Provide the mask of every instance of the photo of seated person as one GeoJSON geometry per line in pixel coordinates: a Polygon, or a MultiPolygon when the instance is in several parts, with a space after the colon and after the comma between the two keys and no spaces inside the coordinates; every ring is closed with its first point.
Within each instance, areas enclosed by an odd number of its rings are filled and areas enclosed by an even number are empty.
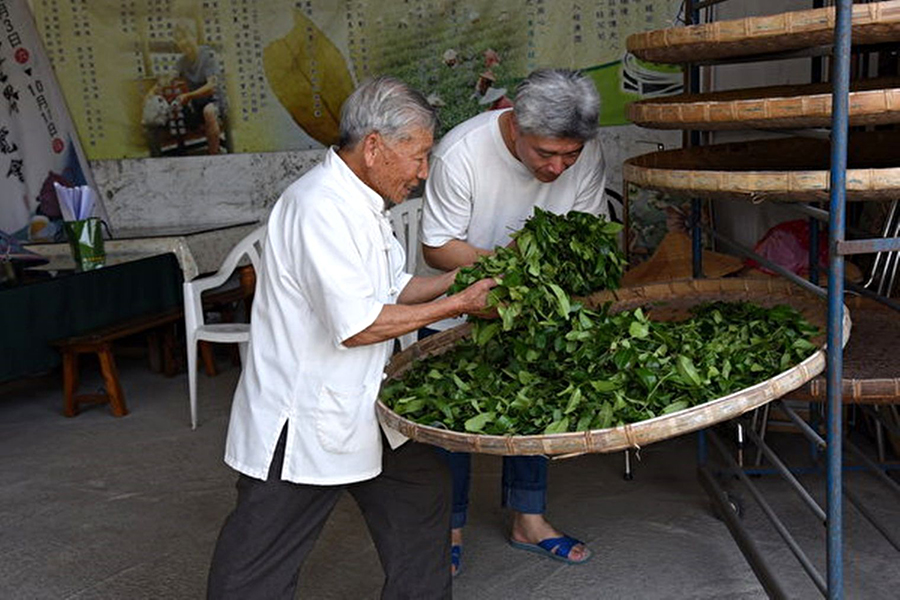
{"type": "MultiPolygon", "coordinates": [[[[228,151],[223,142],[225,112],[225,94],[218,61],[212,47],[200,43],[192,21],[178,22],[173,28],[172,39],[180,55],[171,76],[161,76],[146,94],[144,101],[143,124],[147,132],[152,156],[167,154],[191,154],[190,136],[196,132],[205,140],[205,154],[215,155],[228,151]],[[172,152],[164,141],[166,133],[174,137],[178,151],[172,152]]],[[[202,145],[202,139],[197,141],[202,145]]]]}

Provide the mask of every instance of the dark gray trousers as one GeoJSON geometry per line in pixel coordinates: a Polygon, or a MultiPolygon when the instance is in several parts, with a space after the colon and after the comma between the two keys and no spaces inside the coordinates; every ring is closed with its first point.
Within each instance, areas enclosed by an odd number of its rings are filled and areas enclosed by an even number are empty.
{"type": "Polygon", "coordinates": [[[347,485],[323,486],[297,484],[279,480],[285,450],[283,432],[265,482],[242,475],[237,480],[238,497],[236,506],[223,525],[213,556],[209,575],[207,595],[210,600],[294,599],[301,567],[342,492],[347,489],[359,505],[377,550],[385,575],[382,599],[433,600],[451,598],[450,544],[449,539],[451,492],[449,472],[432,447],[410,441],[393,452],[383,438],[383,472],[374,479],[347,485]]]}

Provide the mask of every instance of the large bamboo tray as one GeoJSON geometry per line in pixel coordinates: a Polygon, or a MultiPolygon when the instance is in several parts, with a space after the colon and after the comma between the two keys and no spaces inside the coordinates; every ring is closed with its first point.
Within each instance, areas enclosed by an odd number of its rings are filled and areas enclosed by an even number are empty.
{"type": "MultiPolygon", "coordinates": [[[[823,8],[721,21],[705,24],[657,30],[630,35],[626,41],[626,49],[642,59],[660,63],[682,63],[742,56],[750,56],[827,45],[833,42],[835,23],[835,7],[823,8]]],[[[852,6],[852,43],[859,45],[886,43],[900,40],[900,0],[862,4],[852,6]]]]}
{"type": "MultiPolygon", "coordinates": [[[[830,126],[832,104],[831,83],[796,86],[773,86],[700,94],[681,94],[631,103],[627,108],[628,119],[639,125],[659,129],[694,129],[711,130],[757,128],[805,128],[830,126]]],[[[887,124],[900,122],[900,78],[883,78],[854,82],[849,98],[849,118],[851,126],[887,124]]]]}
{"type": "MultiPolygon", "coordinates": [[[[852,312],[854,335],[843,351],[842,401],[846,404],[900,404],[900,355],[897,350],[897,345],[900,340],[900,315],[893,309],[869,299],[857,296],[849,299],[846,303],[852,312]]],[[[826,399],[826,380],[821,374],[790,395],[792,399],[819,401],[826,399]]]]}
{"type": "MultiPolygon", "coordinates": [[[[824,334],[816,342],[821,348],[800,364],[772,378],[740,391],[694,407],[640,422],[617,427],[583,432],[525,436],[476,435],[417,424],[396,414],[379,401],[376,406],[379,421],[410,438],[450,450],[501,455],[563,455],[583,453],[603,453],[639,447],[711,426],[716,423],[736,417],[795,390],[823,371],[825,365],[824,334]]],[[[621,289],[614,294],[610,292],[599,293],[586,298],[586,305],[597,306],[613,300],[613,310],[624,310],[640,306],[648,308],[653,319],[676,319],[686,315],[688,308],[703,302],[718,300],[748,300],[764,306],[788,304],[797,308],[809,320],[825,330],[826,308],[825,300],[783,280],[735,279],[717,279],[676,282],[621,289]]],[[[386,370],[389,378],[401,377],[416,360],[443,353],[468,334],[470,327],[464,325],[424,339],[393,357],[386,370]]],[[[844,313],[843,340],[846,345],[850,331],[849,311],[844,313]]]]}
{"type": "MultiPolygon", "coordinates": [[[[830,187],[830,141],[808,138],[784,138],[714,145],[656,152],[628,159],[623,166],[623,179],[644,188],[659,190],[676,197],[765,201],[827,201],[830,187]]],[[[850,135],[846,176],[847,201],[892,200],[900,196],[900,132],[895,131],[856,132],[850,135]]]]}

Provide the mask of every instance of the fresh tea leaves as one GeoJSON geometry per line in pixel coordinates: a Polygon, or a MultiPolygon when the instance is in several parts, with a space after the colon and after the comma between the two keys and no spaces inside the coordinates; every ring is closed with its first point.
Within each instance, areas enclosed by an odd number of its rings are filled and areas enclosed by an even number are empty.
{"type": "MultiPolygon", "coordinates": [[[[556,215],[536,207],[534,216],[527,221],[523,229],[513,234],[514,245],[504,248],[496,248],[494,254],[482,257],[472,266],[461,269],[449,293],[455,293],[486,277],[494,277],[499,284],[489,294],[489,305],[497,307],[500,317],[500,327],[504,332],[522,328],[532,338],[549,326],[566,322],[579,316],[581,307],[570,299],[570,295],[583,296],[597,290],[618,288],[625,264],[624,257],[618,247],[617,235],[622,229],[621,225],[587,213],[573,211],[565,215],[556,215]]],[[[487,343],[498,331],[495,321],[475,319],[473,337],[480,343],[487,343]]]]}
{"type": "Polygon", "coordinates": [[[416,363],[402,379],[386,382],[380,398],[396,413],[418,423],[471,433],[505,435],[545,434],[598,429],[639,421],[681,410],[754,385],[800,363],[817,349],[809,340],[819,331],[790,306],[764,308],[747,303],[716,302],[695,307],[689,319],[678,322],[653,322],[641,308],[610,314],[608,305],[592,311],[573,299],[601,289],[617,289],[625,262],[615,239],[621,227],[600,217],[574,212],[562,217],[537,209],[533,218],[514,236],[515,244],[480,259],[474,266],[460,271],[453,288],[455,292],[485,277],[496,277],[499,283],[490,294],[489,304],[497,307],[500,320],[474,319],[473,335],[444,354],[416,363]]]}
{"type": "Polygon", "coordinates": [[[381,399],[397,413],[419,423],[472,433],[524,435],[591,430],[640,421],[687,408],[751,386],[785,370],[807,358],[816,348],[808,339],[819,332],[794,309],[785,305],[769,309],[750,304],[717,302],[694,308],[691,318],[680,322],[654,322],[639,309],[606,315],[584,311],[593,325],[585,330],[580,319],[567,330],[544,331],[545,340],[495,336],[482,346],[469,338],[445,354],[417,363],[402,379],[386,383],[381,399]]]}

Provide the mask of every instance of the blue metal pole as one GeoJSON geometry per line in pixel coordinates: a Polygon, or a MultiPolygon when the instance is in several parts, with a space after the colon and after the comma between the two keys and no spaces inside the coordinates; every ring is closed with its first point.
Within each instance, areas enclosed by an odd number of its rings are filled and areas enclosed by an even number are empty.
{"type": "MultiPolygon", "coordinates": [[[[702,218],[701,214],[702,204],[700,199],[693,199],[691,203],[689,223],[692,245],[692,275],[695,280],[703,276],[702,267],[702,233],[701,226],[702,218]]],[[[689,93],[694,94],[700,93],[700,68],[696,65],[692,64],[688,66],[689,72],[689,93]]],[[[690,20],[688,24],[694,25],[700,23],[700,9],[692,2],[687,2],[686,7],[690,20]]],[[[690,146],[700,146],[700,131],[690,131],[690,146]]]]}
{"type": "MultiPolygon", "coordinates": [[[[702,261],[701,222],[700,213],[701,205],[700,200],[694,198],[691,202],[691,209],[689,221],[692,243],[692,274],[695,279],[702,277],[702,261]]],[[[705,466],[708,460],[708,446],[705,430],[699,430],[697,434],[697,459],[699,467],[705,466]]],[[[686,73],[686,81],[689,92],[694,94],[699,93],[700,87],[699,83],[700,71],[698,66],[690,64],[686,73]]],[[[686,25],[697,25],[700,20],[700,10],[693,0],[686,0],[684,9],[686,14],[686,25]]],[[[691,131],[684,141],[686,146],[698,146],[700,142],[699,131],[691,131]]]]}
{"type": "Polygon", "coordinates": [[[843,595],[842,523],[842,336],[844,281],[844,258],[839,252],[839,245],[845,238],[845,215],[849,88],[852,11],[852,0],[837,0],[832,79],[833,84],[829,238],[827,390],[827,550],[828,564],[827,575],[829,599],[841,599],[843,595]]]}

